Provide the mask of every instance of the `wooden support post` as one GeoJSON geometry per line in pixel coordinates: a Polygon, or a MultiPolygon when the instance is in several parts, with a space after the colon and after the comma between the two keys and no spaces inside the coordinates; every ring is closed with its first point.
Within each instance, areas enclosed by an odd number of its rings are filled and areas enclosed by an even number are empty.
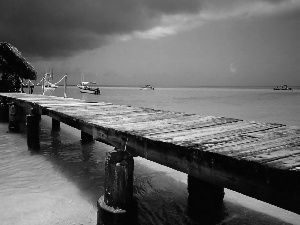
{"type": "Polygon", "coordinates": [[[24,93],[24,88],[23,81],[23,77],[21,80],[21,93],[24,93]]]}
{"type": "Polygon", "coordinates": [[[52,118],[52,130],[53,132],[57,132],[60,131],[60,121],[56,120],[57,119],[52,118]]]}
{"type": "Polygon", "coordinates": [[[105,186],[105,193],[104,200],[107,205],[117,208],[126,209],[131,206],[133,195],[133,179],[134,161],[132,156],[128,152],[124,151],[112,152],[107,153],[106,158],[105,171],[106,169],[105,186]]]}
{"type": "Polygon", "coordinates": [[[30,79],[28,79],[28,84],[27,82],[28,90],[28,94],[31,94],[30,81],[30,79]]]}
{"type": "Polygon", "coordinates": [[[1,121],[3,121],[8,122],[9,120],[9,105],[6,98],[1,98],[0,105],[0,111],[1,121]]]}
{"type": "Polygon", "coordinates": [[[189,192],[188,201],[188,209],[189,213],[191,216],[196,215],[196,218],[200,213],[211,215],[211,214],[216,212],[220,206],[222,206],[224,195],[224,188],[215,185],[201,180],[193,176],[189,175],[188,176],[188,194],[189,192]]]}
{"type": "Polygon", "coordinates": [[[20,131],[20,118],[18,106],[14,104],[10,104],[9,109],[9,125],[8,127],[10,131],[14,131],[16,132],[20,131]]]}
{"type": "Polygon", "coordinates": [[[126,151],[116,151],[114,152],[109,152],[106,154],[105,169],[105,195],[100,197],[97,203],[98,210],[97,219],[97,224],[111,225],[136,224],[136,218],[137,204],[133,197],[133,179],[134,161],[132,156],[126,151]]]}
{"type": "Polygon", "coordinates": [[[81,132],[81,141],[85,143],[94,141],[94,140],[93,136],[82,131],[81,132]]]}
{"type": "Polygon", "coordinates": [[[40,148],[39,134],[40,126],[39,114],[38,114],[32,110],[30,114],[26,116],[27,132],[27,144],[29,149],[35,150],[39,150],[40,148]]]}
{"type": "Polygon", "coordinates": [[[29,94],[33,94],[34,84],[32,83],[30,79],[28,81],[28,92],[29,94]]]}

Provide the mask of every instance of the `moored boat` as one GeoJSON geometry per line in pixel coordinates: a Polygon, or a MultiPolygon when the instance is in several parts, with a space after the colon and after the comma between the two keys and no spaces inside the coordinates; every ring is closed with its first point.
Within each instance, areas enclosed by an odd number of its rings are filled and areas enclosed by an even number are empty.
{"type": "Polygon", "coordinates": [[[98,94],[100,94],[101,91],[100,90],[98,87],[94,87],[84,86],[82,89],[80,86],[80,92],[83,93],[98,94]]]}
{"type": "Polygon", "coordinates": [[[141,86],[140,90],[154,90],[154,87],[150,85],[146,85],[142,87],[141,86]]]}
{"type": "Polygon", "coordinates": [[[53,79],[53,75],[50,73],[45,73],[44,78],[44,89],[47,90],[53,91],[57,88],[59,87],[57,85],[52,83],[53,79]]]}
{"type": "Polygon", "coordinates": [[[275,87],[274,86],[273,90],[292,90],[292,88],[291,88],[286,85],[279,85],[275,87]]]}
{"type": "Polygon", "coordinates": [[[91,86],[91,85],[95,85],[97,83],[95,82],[88,82],[84,81],[84,74],[81,74],[81,81],[77,86],[80,90],[81,93],[99,94],[101,93],[99,92],[101,92],[99,87],[95,86],[91,86]]]}
{"type": "Polygon", "coordinates": [[[82,82],[84,81],[80,82],[81,83],[77,84],[77,87],[80,89],[82,89],[91,83],[89,82],[82,82]]]}

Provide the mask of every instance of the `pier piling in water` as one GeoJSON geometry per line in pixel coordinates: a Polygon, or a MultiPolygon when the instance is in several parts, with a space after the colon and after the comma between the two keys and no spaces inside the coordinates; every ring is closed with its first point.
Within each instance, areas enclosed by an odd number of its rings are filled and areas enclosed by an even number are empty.
{"type": "Polygon", "coordinates": [[[94,140],[93,136],[85,132],[81,131],[81,141],[85,143],[94,141],[94,140]]]}
{"type": "Polygon", "coordinates": [[[205,211],[206,212],[214,211],[220,204],[222,204],[224,196],[224,188],[207,182],[190,175],[188,175],[188,194],[189,192],[188,201],[189,209],[192,211],[196,211],[201,212],[205,211]]]}
{"type": "Polygon", "coordinates": [[[29,149],[35,150],[39,150],[40,148],[39,134],[40,124],[39,114],[35,112],[36,111],[32,109],[31,114],[30,114],[26,116],[27,132],[27,144],[29,149]]]}
{"type": "Polygon", "coordinates": [[[57,132],[60,131],[60,121],[53,118],[52,119],[52,130],[53,132],[57,132]]]}
{"type": "Polygon", "coordinates": [[[1,98],[0,105],[0,112],[1,120],[7,122],[9,121],[9,107],[8,103],[4,97],[2,100],[1,98]]]}
{"type": "Polygon", "coordinates": [[[134,161],[132,157],[129,152],[125,151],[116,151],[112,152],[108,152],[106,155],[105,168],[105,192],[104,196],[100,197],[97,203],[98,209],[98,217],[97,215],[98,224],[102,223],[106,225],[112,225],[134,224],[136,209],[137,205],[133,198],[133,181],[134,161]]]}
{"type": "Polygon", "coordinates": [[[18,106],[12,103],[12,104],[9,105],[9,125],[8,127],[10,131],[14,131],[16,132],[20,131],[20,118],[18,106]]]}

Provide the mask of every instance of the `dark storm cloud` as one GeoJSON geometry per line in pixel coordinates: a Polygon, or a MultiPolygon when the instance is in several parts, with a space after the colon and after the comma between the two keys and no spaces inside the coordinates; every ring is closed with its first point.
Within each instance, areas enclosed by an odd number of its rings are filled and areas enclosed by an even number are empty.
{"type": "Polygon", "coordinates": [[[145,0],[53,0],[49,1],[41,0],[0,0],[1,9],[0,18],[0,40],[9,42],[27,54],[40,57],[63,56],[68,56],[73,54],[78,51],[91,49],[104,45],[109,36],[116,34],[125,34],[134,31],[142,31],[150,28],[159,22],[162,15],[168,15],[186,13],[195,13],[199,11],[200,7],[199,1],[195,0],[151,0],[153,1],[145,0]]]}
{"type": "Polygon", "coordinates": [[[197,14],[202,10],[208,9],[217,14],[223,11],[229,11],[237,7],[262,2],[274,5],[281,5],[296,1],[290,0],[255,0],[251,1],[247,0],[47,0],[0,0],[0,41],[6,41],[16,46],[21,52],[31,56],[49,58],[63,56],[70,56],[81,51],[97,48],[107,43],[112,35],[118,35],[129,34],[135,31],[145,31],[158,26],[161,20],[163,15],[186,15],[197,14]]]}
{"type": "Polygon", "coordinates": [[[276,3],[286,2],[290,2],[292,0],[262,0],[263,2],[276,3]]]}
{"type": "Polygon", "coordinates": [[[246,0],[202,0],[203,6],[204,7],[211,8],[215,10],[226,10],[234,8],[234,7],[249,6],[253,5],[257,3],[267,3],[271,5],[278,5],[281,3],[289,3],[295,0],[250,0],[252,1],[246,0]]]}

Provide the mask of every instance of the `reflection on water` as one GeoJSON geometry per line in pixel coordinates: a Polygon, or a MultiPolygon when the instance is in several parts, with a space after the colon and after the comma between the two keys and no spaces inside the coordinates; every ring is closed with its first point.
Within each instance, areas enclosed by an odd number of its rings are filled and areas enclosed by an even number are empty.
{"type": "MultiPolygon", "coordinates": [[[[96,216],[97,212],[96,203],[98,198],[104,194],[104,171],[105,153],[113,148],[99,142],[81,143],[79,131],[62,124],[60,132],[51,132],[51,119],[43,116],[41,127],[41,152],[30,152],[27,148],[26,133],[8,133],[7,123],[0,122],[0,200],[0,224],[14,224],[18,225],[25,224],[96,224],[96,216]]],[[[140,158],[135,158],[134,185],[134,195],[138,203],[138,224],[224,224],[300,224],[300,216],[230,191],[226,190],[225,198],[223,204],[212,212],[197,210],[189,203],[188,198],[186,175],[176,171],[140,158]]]]}

